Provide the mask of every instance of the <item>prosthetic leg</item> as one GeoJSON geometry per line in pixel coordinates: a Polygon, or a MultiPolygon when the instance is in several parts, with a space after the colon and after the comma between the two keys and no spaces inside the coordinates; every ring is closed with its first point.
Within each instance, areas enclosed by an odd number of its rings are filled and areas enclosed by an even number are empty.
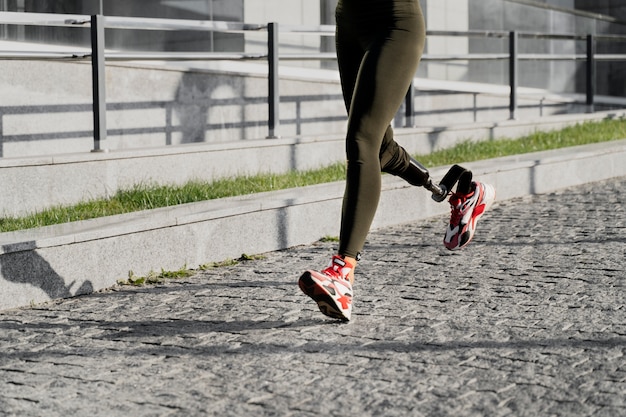
{"type": "Polygon", "coordinates": [[[438,185],[433,183],[428,170],[418,161],[411,157],[409,167],[399,176],[405,180],[410,184],[416,186],[422,186],[432,193],[432,199],[437,202],[443,202],[451,191],[456,183],[459,183],[458,191],[463,192],[469,192],[472,179],[472,172],[458,165],[453,165],[446,174],[438,185]]]}

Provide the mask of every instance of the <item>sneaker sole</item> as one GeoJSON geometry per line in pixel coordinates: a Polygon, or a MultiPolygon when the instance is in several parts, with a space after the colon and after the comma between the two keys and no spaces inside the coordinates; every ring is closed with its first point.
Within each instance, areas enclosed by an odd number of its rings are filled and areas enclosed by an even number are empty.
{"type": "Polygon", "coordinates": [[[310,271],[305,271],[298,281],[298,284],[303,293],[310,297],[317,303],[318,307],[323,314],[329,317],[344,321],[348,321],[351,319],[344,315],[342,311],[336,308],[334,299],[324,288],[319,285],[312,276],[310,271]]]}

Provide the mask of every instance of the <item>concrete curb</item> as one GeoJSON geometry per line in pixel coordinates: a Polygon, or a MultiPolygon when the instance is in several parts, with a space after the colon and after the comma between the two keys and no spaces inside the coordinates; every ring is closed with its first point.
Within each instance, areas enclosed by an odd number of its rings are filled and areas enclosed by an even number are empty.
{"type": "MultiPolygon", "coordinates": [[[[344,184],[340,182],[199,203],[23,231],[0,234],[0,309],[7,309],[87,293],[115,285],[118,279],[126,278],[131,270],[138,275],[145,275],[152,271],[194,268],[206,263],[239,257],[243,253],[262,253],[313,242],[325,236],[338,234],[340,210],[344,184]]],[[[466,164],[480,180],[496,185],[499,200],[549,192],[559,189],[626,175],[626,140],[495,159],[466,164]]],[[[426,192],[420,192],[395,177],[385,176],[381,201],[373,227],[377,228],[410,222],[448,213],[448,205],[434,203],[426,192]]],[[[432,169],[433,178],[441,178],[447,168],[432,169]]]]}

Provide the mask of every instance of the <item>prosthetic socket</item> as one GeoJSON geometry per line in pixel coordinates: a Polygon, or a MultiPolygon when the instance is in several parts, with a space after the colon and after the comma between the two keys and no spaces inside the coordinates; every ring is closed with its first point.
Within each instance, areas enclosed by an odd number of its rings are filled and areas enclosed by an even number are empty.
{"type": "Polygon", "coordinates": [[[444,201],[448,194],[448,190],[446,186],[442,184],[436,185],[438,184],[433,183],[428,170],[423,165],[413,158],[411,156],[408,168],[402,173],[399,176],[405,180],[410,184],[416,186],[422,186],[431,192],[433,200],[440,202],[444,201]]]}

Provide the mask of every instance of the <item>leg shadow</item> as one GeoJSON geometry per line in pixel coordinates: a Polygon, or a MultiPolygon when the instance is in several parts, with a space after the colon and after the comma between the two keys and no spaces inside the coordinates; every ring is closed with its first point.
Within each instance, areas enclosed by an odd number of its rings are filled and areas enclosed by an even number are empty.
{"type": "Polygon", "coordinates": [[[87,280],[83,282],[79,287],[72,291],[76,281],[66,284],[65,280],[55,271],[49,263],[34,250],[13,252],[0,255],[0,271],[1,277],[7,281],[19,284],[29,285],[41,289],[51,299],[66,298],[74,296],[93,292],[93,286],[91,282],[87,280]]]}

